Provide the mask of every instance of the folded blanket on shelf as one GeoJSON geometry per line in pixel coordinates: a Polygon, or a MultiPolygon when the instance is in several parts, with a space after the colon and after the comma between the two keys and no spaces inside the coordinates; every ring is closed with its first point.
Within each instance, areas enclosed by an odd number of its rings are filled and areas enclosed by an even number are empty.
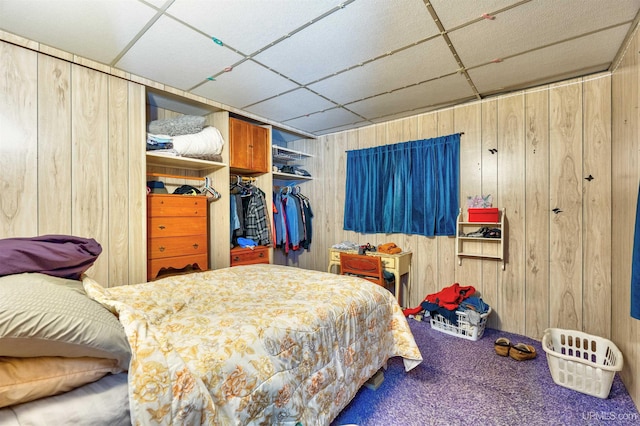
{"type": "Polygon", "coordinates": [[[199,133],[183,135],[173,137],[173,147],[180,155],[193,157],[197,156],[214,155],[221,155],[224,142],[222,136],[217,128],[210,126],[203,128],[199,133]]]}

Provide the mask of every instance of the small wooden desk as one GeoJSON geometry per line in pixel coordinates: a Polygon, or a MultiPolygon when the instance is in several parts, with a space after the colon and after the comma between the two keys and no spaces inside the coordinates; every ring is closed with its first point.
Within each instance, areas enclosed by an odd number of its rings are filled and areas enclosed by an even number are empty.
{"type": "MultiPolygon", "coordinates": [[[[366,251],[366,255],[381,257],[382,265],[386,271],[393,273],[395,280],[395,294],[400,305],[403,306],[402,293],[401,276],[407,274],[407,288],[409,288],[409,284],[412,252],[403,252],[396,254],[390,254],[366,251]]],[[[328,272],[332,272],[333,267],[337,266],[339,270],[340,263],[340,253],[357,253],[357,250],[345,250],[330,248],[329,251],[329,259],[328,272]]]]}

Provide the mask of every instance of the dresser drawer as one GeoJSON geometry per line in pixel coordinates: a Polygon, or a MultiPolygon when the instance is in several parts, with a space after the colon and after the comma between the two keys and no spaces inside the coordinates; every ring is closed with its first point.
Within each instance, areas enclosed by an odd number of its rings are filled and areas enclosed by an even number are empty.
{"type": "Polygon", "coordinates": [[[148,259],[164,258],[178,256],[190,256],[200,254],[207,254],[207,234],[197,235],[159,238],[152,238],[148,240],[148,259]]]}
{"type": "Polygon", "coordinates": [[[148,214],[149,217],[167,216],[188,216],[193,217],[201,216],[206,217],[207,213],[208,202],[206,196],[166,195],[168,194],[152,194],[148,196],[147,204],[148,214]]]}
{"type": "Polygon", "coordinates": [[[269,264],[269,248],[264,246],[259,246],[254,249],[246,248],[235,248],[231,250],[231,266],[245,265],[250,264],[269,264]]]}
{"type": "Polygon", "coordinates": [[[207,220],[206,216],[187,217],[171,217],[160,216],[148,218],[148,226],[147,230],[148,234],[148,238],[184,236],[191,235],[197,235],[205,233],[207,229],[207,220]]]}
{"type": "Polygon", "coordinates": [[[149,260],[147,261],[148,280],[150,281],[156,278],[159,272],[163,269],[169,268],[180,269],[190,265],[197,265],[202,270],[208,270],[208,257],[205,253],[204,255],[182,256],[173,257],[149,260]]]}

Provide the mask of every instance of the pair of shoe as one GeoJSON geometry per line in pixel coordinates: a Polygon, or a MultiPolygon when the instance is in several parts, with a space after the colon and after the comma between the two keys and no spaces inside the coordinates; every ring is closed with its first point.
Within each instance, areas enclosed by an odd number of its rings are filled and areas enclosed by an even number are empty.
{"type": "Polygon", "coordinates": [[[469,237],[483,237],[485,233],[489,231],[489,228],[485,227],[482,227],[476,231],[469,233],[464,236],[469,237]]]}
{"type": "Polygon", "coordinates": [[[527,360],[535,358],[537,354],[535,349],[533,346],[522,343],[518,343],[512,346],[511,342],[506,338],[502,337],[496,340],[494,346],[496,353],[501,356],[505,357],[509,356],[513,359],[520,361],[527,360]]]}

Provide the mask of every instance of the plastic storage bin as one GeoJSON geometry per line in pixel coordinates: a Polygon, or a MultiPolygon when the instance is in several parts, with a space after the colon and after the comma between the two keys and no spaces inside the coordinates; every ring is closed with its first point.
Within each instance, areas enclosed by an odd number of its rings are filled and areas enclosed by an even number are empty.
{"type": "Polygon", "coordinates": [[[479,324],[477,326],[470,324],[467,313],[463,311],[456,311],[458,321],[458,325],[456,326],[440,314],[431,315],[430,322],[432,328],[441,332],[469,340],[476,341],[482,337],[486,326],[487,319],[493,309],[489,308],[488,312],[481,315],[479,324]]]}
{"type": "Polygon", "coordinates": [[[491,223],[495,223],[499,222],[499,212],[498,208],[468,208],[468,222],[491,223]]]}
{"type": "Polygon", "coordinates": [[[546,353],[548,364],[553,379],[556,384],[587,394],[601,398],[608,398],[615,373],[623,368],[623,355],[614,343],[606,339],[578,331],[550,328],[544,331],[542,346],[546,353]]]}

